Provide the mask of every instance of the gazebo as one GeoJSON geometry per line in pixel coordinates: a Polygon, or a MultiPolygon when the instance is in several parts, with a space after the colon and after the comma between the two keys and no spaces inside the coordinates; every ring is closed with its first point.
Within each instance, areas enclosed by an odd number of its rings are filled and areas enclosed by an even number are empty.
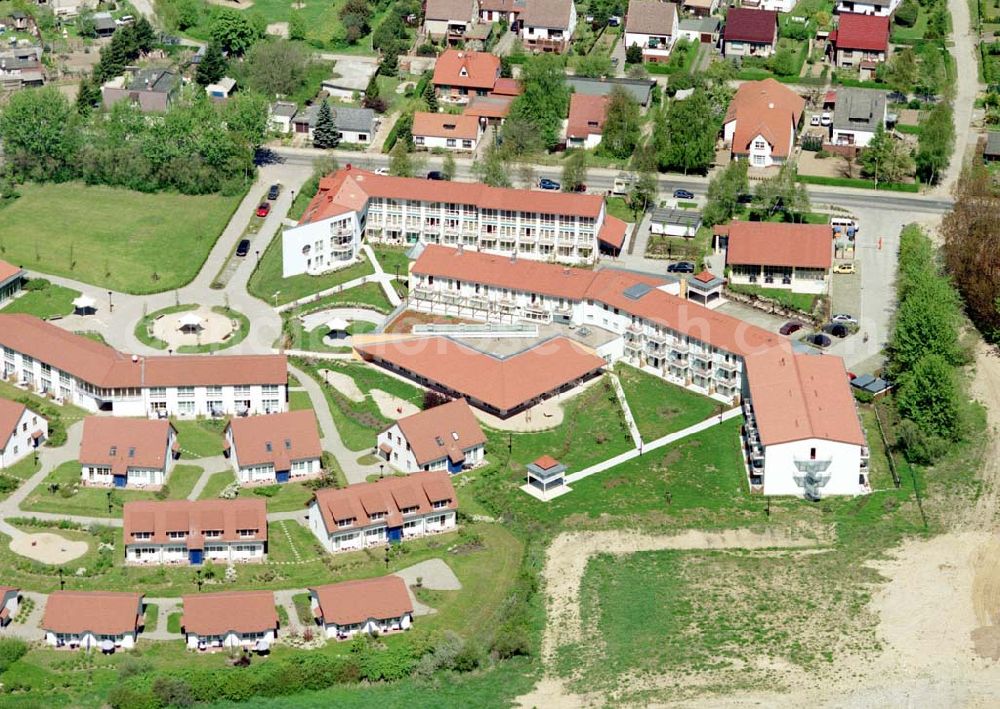
{"type": "Polygon", "coordinates": [[[569,491],[565,481],[567,467],[550,456],[544,455],[527,465],[527,483],[522,489],[541,499],[546,500],[569,491]]]}
{"type": "Polygon", "coordinates": [[[74,299],[72,302],[75,314],[84,315],[94,314],[96,311],[96,300],[88,295],[81,295],[74,299]]]}
{"type": "Polygon", "coordinates": [[[329,336],[334,339],[338,339],[346,336],[347,330],[350,326],[350,322],[343,318],[339,317],[335,317],[326,322],[326,327],[329,332],[329,336]]]}
{"type": "Polygon", "coordinates": [[[200,331],[203,326],[203,319],[198,315],[194,313],[184,313],[179,320],[179,328],[182,332],[191,333],[200,331]]]}

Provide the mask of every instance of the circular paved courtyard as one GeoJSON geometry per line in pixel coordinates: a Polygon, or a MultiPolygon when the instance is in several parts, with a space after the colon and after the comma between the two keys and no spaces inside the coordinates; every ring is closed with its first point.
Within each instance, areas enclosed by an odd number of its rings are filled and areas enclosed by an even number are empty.
{"type": "Polygon", "coordinates": [[[239,328],[239,323],[232,318],[205,306],[194,306],[189,310],[153,315],[151,333],[154,338],[166,343],[167,347],[176,350],[182,347],[194,347],[222,343],[231,338],[239,328]]]}

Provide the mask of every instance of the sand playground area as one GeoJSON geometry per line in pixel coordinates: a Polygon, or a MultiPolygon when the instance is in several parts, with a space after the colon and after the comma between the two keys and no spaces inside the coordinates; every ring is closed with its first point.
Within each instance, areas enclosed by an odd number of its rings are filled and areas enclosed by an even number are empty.
{"type": "Polygon", "coordinates": [[[82,556],[88,551],[88,542],[68,540],[56,534],[46,532],[20,535],[12,540],[9,546],[10,550],[18,554],[46,564],[55,565],[60,565],[82,556]]]}

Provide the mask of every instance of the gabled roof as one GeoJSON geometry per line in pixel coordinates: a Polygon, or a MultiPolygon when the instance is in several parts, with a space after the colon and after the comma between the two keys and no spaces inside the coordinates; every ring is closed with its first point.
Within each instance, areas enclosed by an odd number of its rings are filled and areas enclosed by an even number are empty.
{"type": "Polygon", "coordinates": [[[392,527],[401,526],[403,522],[403,509],[411,509],[407,514],[426,514],[434,509],[434,502],[447,503],[442,509],[457,509],[458,501],[448,473],[443,471],[413,473],[402,477],[389,477],[372,482],[353,484],[341,489],[327,488],[316,490],[314,501],[328,532],[363,527],[379,523],[392,527]],[[372,520],[372,514],[384,514],[381,519],[372,520]]]}
{"type": "Polygon", "coordinates": [[[211,538],[218,541],[267,541],[268,536],[265,499],[253,496],[229,500],[217,499],[195,500],[146,500],[125,502],[123,509],[124,540],[126,544],[135,543],[135,533],[147,533],[152,536],[144,542],[166,543],[170,540],[169,532],[186,532],[188,536],[186,541],[187,549],[202,549],[205,531],[220,532],[221,536],[211,538]],[[240,530],[256,530],[253,537],[240,536],[240,530]]]}
{"type": "Polygon", "coordinates": [[[129,592],[79,591],[55,591],[49,595],[41,625],[44,630],[55,633],[78,634],[89,632],[99,635],[118,635],[134,632],[139,624],[139,617],[143,594],[129,592]]]}
{"type": "Polygon", "coordinates": [[[514,97],[507,95],[498,95],[494,93],[487,96],[473,96],[463,111],[463,115],[476,117],[495,118],[506,118],[510,111],[514,97]]]}
{"type": "Polygon", "coordinates": [[[848,13],[840,13],[835,44],[837,49],[850,49],[885,52],[887,50],[890,31],[889,17],[848,13]]]}
{"type": "Polygon", "coordinates": [[[497,79],[491,94],[498,96],[516,96],[523,93],[523,89],[518,81],[512,78],[504,78],[502,77],[497,79]]]}
{"type": "Polygon", "coordinates": [[[458,115],[443,113],[435,113],[418,111],[413,114],[412,135],[417,136],[474,140],[479,136],[479,119],[472,115],[458,115]]]}
{"type": "Polygon", "coordinates": [[[440,20],[471,21],[476,15],[476,0],[426,0],[425,20],[440,20]]]}
{"type": "Polygon", "coordinates": [[[90,416],[84,419],[82,440],[78,459],[82,465],[108,466],[114,475],[124,475],[130,469],[141,468],[163,470],[167,465],[169,432],[175,431],[172,424],[166,420],[90,416]]]}
{"type": "Polygon", "coordinates": [[[887,95],[885,91],[855,88],[840,88],[838,92],[832,124],[833,130],[858,130],[874,133],[879,124],[884,125],[887,109],[887,95]]]}
{"type": "Polygon", "coordinates": [[[762,136],[771,147],[772,155],[779,157],[788,156],[793,141],[794,132],[805,106],[804,98],[771,77],[765,80],[744,82],[739,88],[730,103],[724,122],[736,121],[732,144],[732,152],[741,156],[748,153],[751,142],[758,136],[762,136]]]}
{"type": "Polygon", "coordinates": [[[441,459],[447,456],[464,459],[463,452],[485,443],[486,439],[468,403],[463,399],[456,399],[447,403],[400,419],[396,422],[412,451],[418,465],[424,465],[441,459]]]}
{"type": "Polygon", "coordinates": [[[351,581],[309,588],[319,603],[317,611],[318,616],[324,624],[346,625],[366,622],[368,619],[384,620],[401,617],[414,611],[404,580],[400,576],[391,575],[383,577],[351,581]]]}
{"type": "Polygon", "coordinates": [[[601,135],[607,114],[607,109],[609,100],[607,96],[573,93],[570,98],[567,128],[567,138],[573,138],[584,139],[591,135],[601,135]]]}
{"type": "Polygon", "coordinates": [[[674,24],[677,18],[677,6],[673,3],[656,0],[630,0],[626,16],[625,27],[625,33],[631,33],[660,36],[665,35],[671,35],[674,30],[674,24]]]}
{"type": "Polygon", "coordinates": [[[270,591],[230,591],[218,593],[195,594],[183,596],[183,615],[181,619],[181,625],[185,632],[204,636],[223,635],[229,632],[242,633],[264,632],[277,629],[278,621],[275,605],[274,594],[270,591]]]}
{"type": "Polygon", "coordinates": [[[436,60],[432,82],[436,86],[451,86],[492,90],[499,76],[500,68],[500,59],[491,53],[450,49],[442,53],[436,60]]]}
{"type": "Polygon", "coordinates": [[[611,215],[606,215],[598,236],[598,241],[615,249],[621,249],[624,243],[629,227],[628,223],[618,218],[611,215]]]}
{"type": "Polygon", "coordinates": [[[573,5],[573,0],[528,0],[527,5],[521,16],[522,22],[528,26],[558,29],[570,30],[573,5]]]}
{"type": "Polygon", "coordinates": [[[821,269],[828,270],[832,264],[832,228],[828,225],[822,225],[735,221],[730,224],[726,261],[728,266],[741,264],[821,269]]]}
{"type": "Polygon", "coordinates": [[[289,470],[292,462],[320,458],[322,450],[316,417],[312,408],[278,413],[236,418],[230,420],[227,428],[231,430],[234,443],[234,454],[240,467],[269,464],[273,464],[276,470],[289,470]]]}
{"type": "Polygon", "coordinates": [[[20,403],[0,398],[0,450],[4,450],[12,435],[16,432],[16,428],[22,416],[27,409],[25,405],[20,403]]]}
{"type": "Polygon", "coordinates": [[[777,12],[773,11],[747,8],[728,8],[723,37],[725,41],[742,41],[765,44],[770,44],[774,42],[777,35],[777,12]]]}

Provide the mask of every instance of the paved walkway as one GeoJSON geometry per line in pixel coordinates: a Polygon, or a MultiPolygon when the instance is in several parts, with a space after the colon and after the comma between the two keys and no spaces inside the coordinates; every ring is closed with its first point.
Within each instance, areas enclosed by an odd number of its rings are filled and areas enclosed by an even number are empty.
{"type": "Polygon", "coordinates": [[[612,383],[612,387],[622,408],[629,431],[631,437],[636,448],[642,447],[643,442],[641,436],[636,424],[625,394],[618,378],[614,373],[609,372],[608,375],[612,383]]]}
{"type": "MultiPolygon", "coordinates": [[[[222,456],[215,457],[198,459],[190,462],[198,465],[203,468],[203,472],[188,495],[186,499],[191,500],[197,500],[210,479],[214,474],[231,470],[231,465],[229,460],[222,456]]],[[[235,481],[235,474],[232,479],[235,481]]]]}
{"type": "Polygon", "coordinates": [[[276,605],[285,608],[288,615],[288,621],[287,628],[313,625],[313,618],[303,619],[299,618],[293,599],[294,596],[303,593],[307,593],[308,589],[293,589],[291,590],[282,590],[274,592],[275,601],[276,605]]]}

